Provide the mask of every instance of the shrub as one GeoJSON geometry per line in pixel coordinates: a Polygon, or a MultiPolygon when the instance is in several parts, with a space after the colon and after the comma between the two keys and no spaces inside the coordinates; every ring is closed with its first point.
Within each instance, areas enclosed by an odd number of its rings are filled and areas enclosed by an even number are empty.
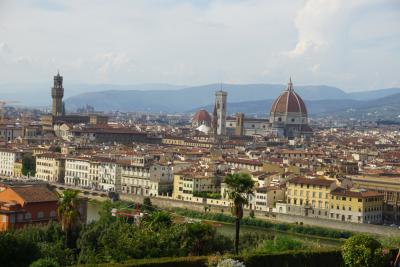
{"type": "Polygon", "coordinates": [[[378,241],[371,237],[366,235],[356,235],[346,240],[342,248],[342,253],[344,261],[348,267],[371,267],[388,266],[388,255],[384,255],[382,248],[382,246],[378,241]]]}
{"type": "Polygon", "coordinates": [[[58,267],[60,266],[56,260],[48,258],[43,258],[45,259],[40,259],[32,263],[29,267],[58,267]]]}
{"type": "Polygon", "coordinates": [[[221,261],[220,261],[217,266],[218,267],[245,267],[245,265],[241,262],[237,260],[231,259],[226,259],[221,261]]]}
{"type": "Polygon", "coordinates": [[[299,250],[304,248],[303,244],[299,241],[288,237],[286,236],[278,235],[273,238],[274,239],[265,240],[262,245],[261,250],[265,252],[289,251],[295,250],[299,250]]]}

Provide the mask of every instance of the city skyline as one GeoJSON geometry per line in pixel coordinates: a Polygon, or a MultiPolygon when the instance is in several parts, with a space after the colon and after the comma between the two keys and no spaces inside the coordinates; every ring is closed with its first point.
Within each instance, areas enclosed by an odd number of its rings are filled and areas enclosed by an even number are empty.
{"type": "Polygon", "coordinates": [[[394,1],[331,1],[325,2],[313,1],[281,1],[277,3],[266,1],[206,1],[199,4],[195,1],[122,1],[117,4],[106,1],[100,2],[56,1],[3,1],[0,5],[0,83],[35,82],[44,82],[59,69],[72,82],[95,84],[127,84],[160,83],[178,84],[187,86],[219,82],[240,84],[257,83],[282,83],[291,75],[295,77],[297,84],[323,84],[338,87],[346,91],[357,91],[400,86],[396,70],[400,68],[400,56],[397,52],[400,46],[400,5],[394,1]]]}

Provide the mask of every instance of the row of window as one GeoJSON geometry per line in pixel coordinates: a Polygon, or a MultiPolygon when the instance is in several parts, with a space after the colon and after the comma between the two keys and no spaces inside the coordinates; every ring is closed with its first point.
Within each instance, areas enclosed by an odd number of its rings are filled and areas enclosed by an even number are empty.
{"type": "MultiPolygon", "coordinates": [[[[326,200],[329,196],[329,194],[327,193],[323,194],[322,192],[318,192],[318,195],[317,192],[313,192],[310,194],[311,192],[309,191],[305,191],[305,196],[308,197],[312,196],[314,198],[318,197],[319,198],[323,198],[323,195],[326,200]]],[[[303,192],[304,194],[303,190],[298,190],[294,190],[293,195],[296,196],[299,194],[300,197],[304,195],[303,192]]],[[[288,195],[291,195],[291,190],[288,190],[288,195]]]]}
{"type": "MultiPolygon", "coordinates": [[[[26,214],[20,213],[18,214],[16,220],[18,222],[22,222],[25,220],[32,220],[32,215],[30,212],[24,213],[26,214]]],[[[43,211],[39,211],[36,215],[36,219],[40,220],[45,218],[45,214],[43,211]]],[[[56,211],[53,210],[49,212],[49,218],[56,218],[56,211]]],[[[15,217],[12,213],[9,217],[10,223],[15,223],[15,217]]],[[[3,215],[2,220],[3,224],[7,222],[7,215],[3,215]]]]}

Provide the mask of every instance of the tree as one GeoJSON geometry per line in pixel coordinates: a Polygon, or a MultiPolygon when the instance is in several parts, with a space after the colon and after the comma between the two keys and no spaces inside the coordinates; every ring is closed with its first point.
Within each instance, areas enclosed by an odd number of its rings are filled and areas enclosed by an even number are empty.
{"type": "Polygon", "coordinates": [[[162,228],[167,228],[171,226],[172,225],[172,221],[171,217],[169,213],[164,211],[156,211],[155,213],[154,211],[148,219],[148,224],[150,228],[156,231],[158,231],[162,228]]]}
{"type": "Polygon", "coordinates": [[[235,241],[235,253],[238,254],[239,250],[239,240],[240,226],[240,222],[243,217],[243,209],[246,204],[248,204],[249,195],[253,195],[254,182],[248,174],[242,173],[235,173],[233,174],[228,174],[225,178],[225,182],[228,187],[228,197],[233,203],[232,209],[232,213],[236,218],[235,222],[236,226],[235,241]]]}
{"type": "Polygon", "coordinates": [[[76,247],[76,237],[81,218],[79,211],[79,204],[78,191],[68,189],[64,191],[59,200],[59,205],[57,210],[62,229],[65,233],[66,245],[67,247],[72,248],[76,247]]]}
{"type": "Polygon", "coordinates": [[[142,211],[146,212],[150,212],[154,211],[154,207],[153,206],[150,198],[149,197],[145,197],[143,200],[142,211]]]}
{"type": "Polygon", "coordinates": [[[22,169],[21,171],[23,175],[28,176],[35,176],[36,170],[36,162],[34,157],[31,156],[33,155],[27,154],[23,156],[22,161],[22,169]]]}
{"type": "Polygon", "coordinates": [[[383,252],[381,243],[375,239],[369,236],[365,235],[354,235],[346,240],[342,248],[342,255],[346,266],[353,267],[370,267],[387,266],[387,256],[385,256],[383,252]]]}

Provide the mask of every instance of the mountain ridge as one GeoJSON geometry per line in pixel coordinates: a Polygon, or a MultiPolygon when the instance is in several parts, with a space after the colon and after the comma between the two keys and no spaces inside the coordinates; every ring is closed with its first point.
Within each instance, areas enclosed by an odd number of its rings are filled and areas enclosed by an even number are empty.
{"type": "MultiPolygon", "coordinates": [[[[105,91],[84,93],[67,98],[66,103],[67,109],[74,110],[87,104],[93,106],[96,110],[105,111],[133,111],[156,112],[184,112],[192,109],[196,107],[209,105],[213,103],[215,91],[222,87],[219,83],[203,85],[174,90],[152,90],[148,91],[130,90],[111,90],[105,91]]],[[[262,99],[276,99],[287,86],[279,84],[222,84],[223,90],[228,92],[228,101],[232,103],[236,102],[255,101],[262,99]]],[[[369,95],[368,92],[347,93],[338,88],[324,85],[308,85],[304,86],[294,86],[297,93],[305,100],[329,100],[342,99],[365,100],[376,98],[376,90],[369,95]]],[[[400,88],[391,88],[379,90],[380,94],[384,96],[397,91],[400,92],[400,88]]]]}

